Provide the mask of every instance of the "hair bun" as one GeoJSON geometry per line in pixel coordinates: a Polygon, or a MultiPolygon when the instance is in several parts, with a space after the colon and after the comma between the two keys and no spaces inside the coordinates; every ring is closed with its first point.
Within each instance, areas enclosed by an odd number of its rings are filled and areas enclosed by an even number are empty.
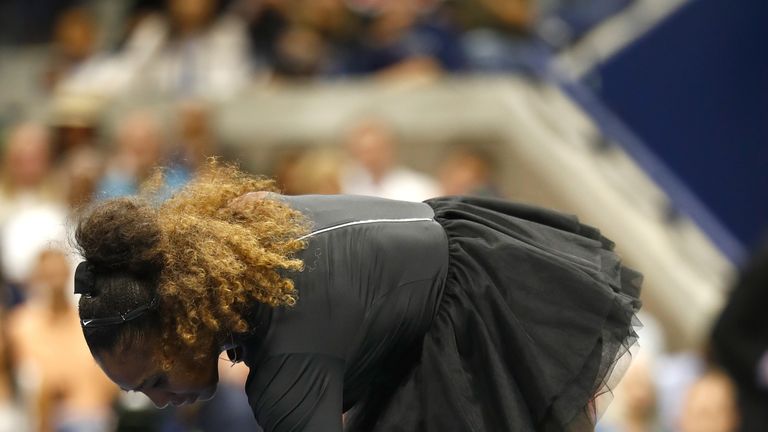
{"type": "Polygon", "coordinates": [[[162,233],[157,223],[155,210],[149,205],[137,199],[129,198],[119,198],[96,204],[80,217],[75,234],[75,241],[83,257],[101,271],[125,272],[144,277],[150,277],[158,272],[162,267],[162,255],[158,247],[162,233]]]}

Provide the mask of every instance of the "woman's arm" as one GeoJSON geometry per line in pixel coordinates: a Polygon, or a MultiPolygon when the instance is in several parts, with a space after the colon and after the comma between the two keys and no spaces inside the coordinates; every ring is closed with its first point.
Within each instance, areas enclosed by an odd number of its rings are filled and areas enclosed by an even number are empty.
{"type": "Polygon", "coordinates": [[[342,432],[342,409],[344,361],[336,357],[322,354],[300,353],[271,356],[253,367],[245,386],[250,405],[259,424],[265,432],[286,432],[291,431],[314,432],[342,432]]]}

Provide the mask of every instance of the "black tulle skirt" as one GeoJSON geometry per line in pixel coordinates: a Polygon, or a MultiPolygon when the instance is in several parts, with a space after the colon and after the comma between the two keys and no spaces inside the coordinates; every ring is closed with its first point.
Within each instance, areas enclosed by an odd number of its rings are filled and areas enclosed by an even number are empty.
{"type": "Polygon", "coordinates": [[[627,364],[629,348],[635,343],[641,274],[623,266],[612,250],[614,244],[592,227],[579,223],[575,217],[539,208],[493,199],[450,197],[427,201],[448,234],[450,263],[447,279],[434,321],[412,359],[402,359],[408,366],[383,398],[364,404],[365,422],[352,418],[349,430],[368,431],[482,432],[592,430],[600,411],[602,396],[607,396],[627,364]]]}

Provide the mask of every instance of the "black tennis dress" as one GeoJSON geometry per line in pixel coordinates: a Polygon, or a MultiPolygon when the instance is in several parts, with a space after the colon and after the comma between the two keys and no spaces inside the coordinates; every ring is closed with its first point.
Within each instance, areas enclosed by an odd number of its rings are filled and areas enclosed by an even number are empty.
{"type": "Polygon", "coordinates": [[[639,307],[640,274],[621,266],[610,241],[572,216],[501,200],[461,197],[437,198],[420,204],[357,196],[273,196],[305,214],[314,225],[302,254],[304,270],[290,273],[298,292],[298,302],[293,308],[273,308],[258,304],[254,309],[252,333],[237,337],[250,372],[245,389],[258,423],[266,432],[410,431],[443,432],[481,432],[592,430],[599,400],[621,373],[616,365],[636,339],[634,315],[639,307]]]}

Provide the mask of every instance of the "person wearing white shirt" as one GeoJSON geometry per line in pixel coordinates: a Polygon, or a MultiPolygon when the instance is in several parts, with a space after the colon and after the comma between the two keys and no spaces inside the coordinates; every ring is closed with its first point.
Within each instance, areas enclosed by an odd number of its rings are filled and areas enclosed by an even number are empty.
{"type": "Polygon", "coordinates": [[[396,157],[397,143],[394,133],[386,124],[376,120],[365,120],[354,125],[346,134],[344,144],[350,159],[341,176],[342,191],[347,194],[366,195],[409,201],[422,201],[439,195],[440,191],[436,182],[428,176],[399,164],[396,157]]]}

